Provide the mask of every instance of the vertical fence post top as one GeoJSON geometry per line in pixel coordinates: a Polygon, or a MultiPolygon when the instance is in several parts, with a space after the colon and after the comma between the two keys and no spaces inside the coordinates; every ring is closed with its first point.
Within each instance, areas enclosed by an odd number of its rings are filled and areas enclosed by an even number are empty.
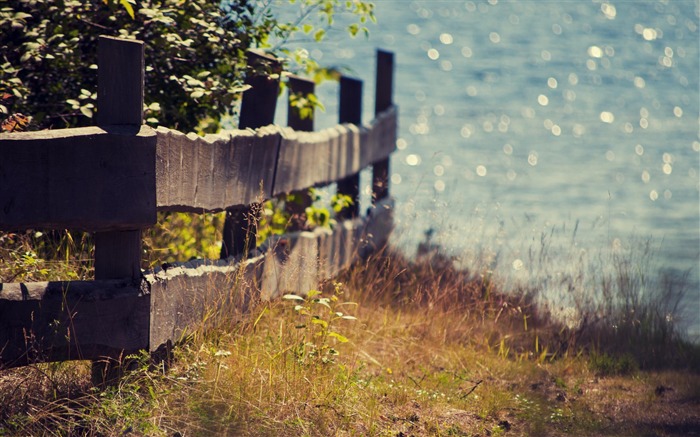
{"type": "Polygon", "coordinates": [[[110,42],[111,41],[121,43],[126,43],[143,45],[144,43],[142,40],[122,38],[123,37],[117,37],[106,35],[100,35],[98,39],[98,43],[102,41],[110,42]]]}
{"type": "Polygon", "coordinates": [[[376,54],[376,69],[375,114],[379,114],[393,105],[393,87],[394,65],[394,53],[381,49],[377,49],[376,54]]]}
{"type": "Polygon", "coordinates": [[[104,36],[100,36],[98,43],[98,82],[97,105],[97,119],[98,125],[141,125],[143,121],[143,108],[145,81],[145,74],[144,45],[142,41],[104,36]]]}
{"type": "Polygon", "coordinates": [[[315,86],[315,82],[312,79],[305,77],[292,73],[285,74],[289,81],[295,82],[299,82],[301,84],[308,84],[314,86],[315,86]]]}
{"type": "Polygon", "coordinates": [[[247,55],[247,65],[253,68],[256,76],[276,74],[281,74],[283,69],[281,60],[277,58],[273,55],[265,52],[259,49],[249,49],[246,51],[247,55]],[[260,68],[264,71],[259,71],[260,68]]]}

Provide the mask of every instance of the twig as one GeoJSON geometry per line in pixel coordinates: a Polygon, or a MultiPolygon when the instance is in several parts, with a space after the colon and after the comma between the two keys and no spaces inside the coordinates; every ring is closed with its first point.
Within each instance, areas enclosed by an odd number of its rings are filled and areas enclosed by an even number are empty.
{"type": "Polygon", "coordinates": [[[463,399],[467,397],[473,392],[474,392],[477,387],[484,381],[482,380],[480,380],[475,383],[475,384],[467,393],[461,396],[463,399]]]}

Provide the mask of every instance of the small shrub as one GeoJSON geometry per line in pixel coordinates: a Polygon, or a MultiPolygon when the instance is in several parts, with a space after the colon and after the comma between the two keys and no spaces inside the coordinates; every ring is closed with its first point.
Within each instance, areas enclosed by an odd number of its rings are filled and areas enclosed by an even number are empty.
{"type": "Polygon", "coordinates": [[[639,367],[634,357],[630,354],[624,354],[618,357],[609,355],[605,353],[592,353],[589,359],[589,367],[599,376],[607,376],[628,375],[637,372],[639,367]]]}

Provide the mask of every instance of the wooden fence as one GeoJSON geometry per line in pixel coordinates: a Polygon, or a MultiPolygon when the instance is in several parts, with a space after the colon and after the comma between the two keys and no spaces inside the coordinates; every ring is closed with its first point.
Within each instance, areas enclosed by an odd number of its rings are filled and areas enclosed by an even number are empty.
{"type": "MultiPolygon", "coordinates": [[[[313,133],[313,118],[302,118],[290,104],[288,127],[272,126],[278,94],[281,68],[276,59],[254,51],[247,58],[253,72],[245,80],[252,87],[243,94],[239,129],[201,137],[161,127],[154,129],[143,125],[144,58],[142,42],[102,37],[98,49],[98,76],[97,127],[0,134],[0,230],[71,229],[92,232],[95,244],[95,280],[0,284],[0,369],[39,362],[116,357],[142,350],[153,351],[178,340],[213,308],[233,315],[244,311],[252,298],[270,299],[284,292],[303,293],[337,274],[357,257],[385,243],[392,226],[392,203],[388,193],[388,159],[396,143],[397,113],[392,103],[393,53],[377,51],[376,119],[366,126],[361,123],[362,81],[345,77],[340,80],[340,125],[313,133]],[[373,207],[362,217],[356,204],[345,212],[337,227],[277,236],[264,243],[268,250],[248,252],[247,247],[255,247],[255,233],[249,223],[259,200],[337,182],[339,191],[359,200],[359,170],[371,165],[373,169],[373,207]],[[155,224],[157,211],[211,212],[227,211],[221,260],[199,260],[146,272],[141,272],[141,231],[155,224]]],[[[291,93],[313,93],[313,82],[292,76],[288,82],[291,93]]]]}

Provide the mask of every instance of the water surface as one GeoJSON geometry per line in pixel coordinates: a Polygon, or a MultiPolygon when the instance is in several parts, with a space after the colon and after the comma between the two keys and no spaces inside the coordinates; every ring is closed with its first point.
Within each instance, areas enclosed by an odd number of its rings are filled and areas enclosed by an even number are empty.
{"type": "MultiPolygon", "coordinates": [[[[436,229],[434,240],[476,265],[499,271],[505,278],[541,284],[552,297],[562,294],[553,278],[583,269],[607,268],[598,261],[616,253],[629,254],[641,268],[676,273],[690,270],[688,293],[682,305],[693,336],[700,336],[700,193],[699,1],[401,1],[377,0],[378,25],[371,28],[370,40],[333,35],[322,45],[310,51],[324,65],[346,65],[365,81],[365,120],[372,119],[375,46],[396,52],[395,100],[400,108],[400,134],[391,165],[392,194],[397,198],[399,227],[395,242],[411,252],[427,229],[436,229]],[[647,241],[655,253],[651,267],[641,254],[647,241]]],[[[319,128],[336,123],[335,88],[329,85],[319,90],[328,110],[319,116],[319,128]]]]}

